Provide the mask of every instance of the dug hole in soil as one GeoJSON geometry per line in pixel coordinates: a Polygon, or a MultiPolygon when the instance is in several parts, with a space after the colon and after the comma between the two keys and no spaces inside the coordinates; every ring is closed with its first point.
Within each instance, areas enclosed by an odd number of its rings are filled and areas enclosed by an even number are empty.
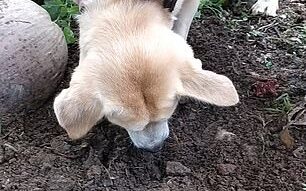
{"type": "MultiPolygon", "coordinates": [[[[299,26],[305,26],[306,12],[305,4],[299,2],[285,1],[281,6],[278,17],[274,18],[251,17],[244,14],[226,15],[220,18],[210,13],[203,14],[201,18],[194,21],[188,40],[194,49],[196,57],[203,61],[203,68],[225,75],[232,79],[239,93],[241,101],[236,107],[222,108],[190,100],[182,100],[170,122],[171,132],[162,151],[154,154],[134,149],[126,131],[103,120],[86,138],[76,142],[71,142],[62,128],[58,125],[52,107],[53,98],[41,108],[36,111],[26,112],[12,116],[2,116],[0,140],[0,190],[122,190],[175,190],[230,191],[259,190],[272,191],[276,190],[297,191],[301,190],[306,182],[306,164],[305,147],[306,137],[304,97],[306,93],[305,51],[306,31],[303,37],[299,26]],[[284,100],[289,98],[291,104],[289,108],[284,108],[284,100]]],[[[73,69],[78,64],[78,48],[75,44],[69,48],[69,64],[64,81],[59,87],[58,92],[67,86],[73,69]]]]}

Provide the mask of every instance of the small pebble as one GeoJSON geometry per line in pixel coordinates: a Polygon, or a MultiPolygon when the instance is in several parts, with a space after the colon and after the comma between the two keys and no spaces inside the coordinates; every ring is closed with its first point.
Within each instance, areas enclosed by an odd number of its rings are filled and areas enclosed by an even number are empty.
{"type": "Polygon", "coordinates": [[[166,171],[167,175],[186,175],[191,173],[191,170],[187,167],[182,164],[183,163],[172,161],[168,161],[166,165],[166,171]]]}
{"type": "Polygon", "coordinates": [[[238,167],[232,164],[218,164],[217,166],[217,170],[219,174],[223,175],[227,175],[232,174],[236,169],[238,167]]]}

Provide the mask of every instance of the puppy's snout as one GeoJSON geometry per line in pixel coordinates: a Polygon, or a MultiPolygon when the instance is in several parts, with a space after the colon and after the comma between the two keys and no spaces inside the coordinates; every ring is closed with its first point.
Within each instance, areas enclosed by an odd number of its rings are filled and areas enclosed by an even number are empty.
{"type": "Polygon", "coordinates": [[[164,141],[166,140],[169,134],[169,128],[166,120],[164,121],[163,121],[151,123],[146,126],[144,130],[140,131],[128,131],[130,137],[132,141],[136,147],[150,152],[157,152],[161,150],[163,146],[164,141]]]}

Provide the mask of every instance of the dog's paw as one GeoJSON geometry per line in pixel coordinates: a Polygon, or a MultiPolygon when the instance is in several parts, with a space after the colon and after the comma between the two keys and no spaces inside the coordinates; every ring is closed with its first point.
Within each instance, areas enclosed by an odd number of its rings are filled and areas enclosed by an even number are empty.
{"type": "Polygon", "coordinates": [[[253,15],[260,14],[264,14],[268,16],[277,16],[276,10],[277,11],[279,7],[278,2],[278,0],[257,0],[257,2],[253,5],[251,9],[252,9],[252,13],[253,15]]]}

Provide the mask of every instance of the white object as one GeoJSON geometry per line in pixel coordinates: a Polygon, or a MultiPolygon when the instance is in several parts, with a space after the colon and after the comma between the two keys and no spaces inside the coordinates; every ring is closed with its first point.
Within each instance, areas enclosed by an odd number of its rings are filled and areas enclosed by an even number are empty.
{"type": "Polygon", "coordinates": [[[253,5],[251,9],[252,9],[252,13],[256,15],[257,14],[264,14],[270,16],[277,16],[277,14],[276,12],[279,8],[279,0],[257,0],[257,2],[253,5]]]}

